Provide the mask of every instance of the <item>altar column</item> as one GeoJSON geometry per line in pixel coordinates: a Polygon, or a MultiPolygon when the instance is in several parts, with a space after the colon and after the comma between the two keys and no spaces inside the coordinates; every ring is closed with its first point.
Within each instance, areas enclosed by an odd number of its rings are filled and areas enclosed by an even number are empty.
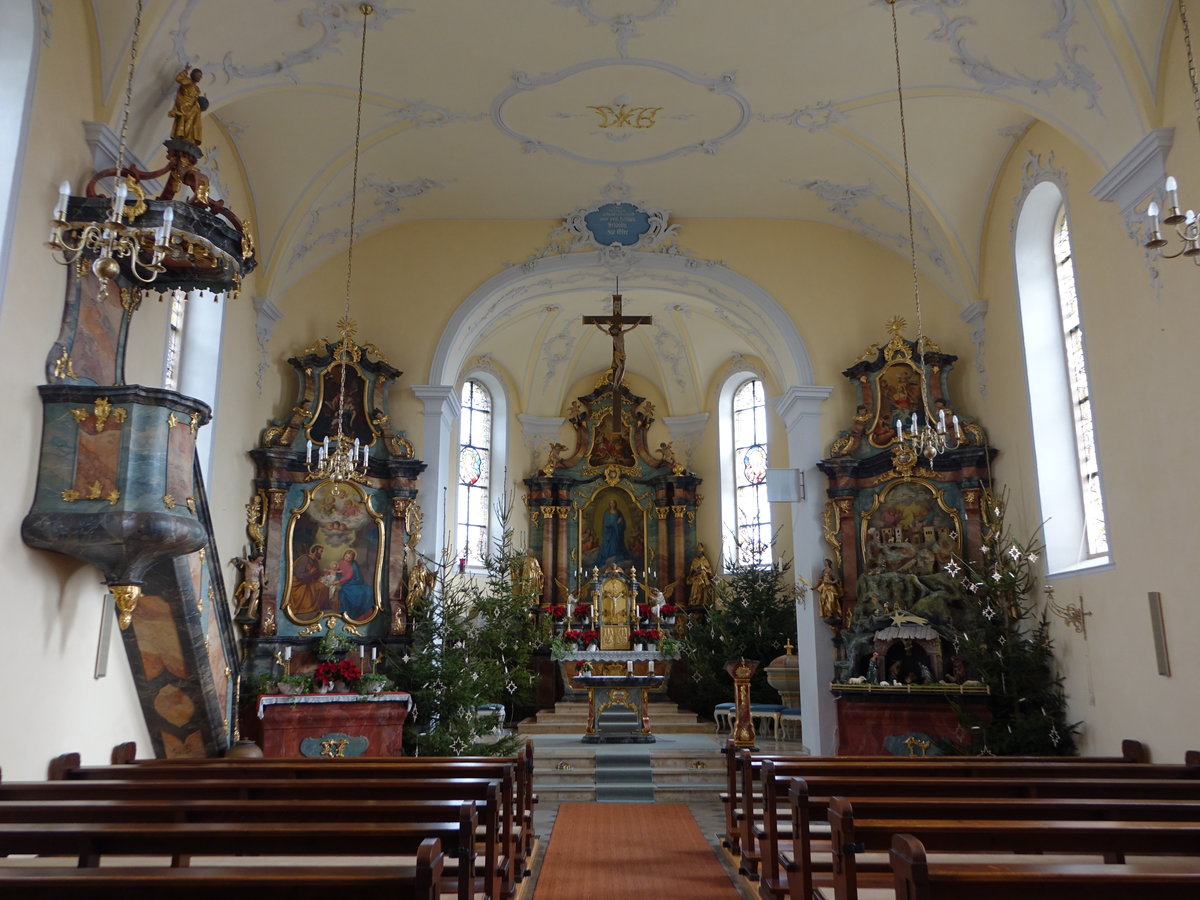
{"type": "MultiPolygon", "coordinates": [[[[797,609],[797,655],[799,659],[800,687],[805,743],[814,755],[831,755],[836,753],[836,702],[829,690],[830,675],[834,670],[833,647],[827,627],[819,617],[818,605],[812,596],[805,605],[797,609]]],[[[773,405],[784,424],[788,438],[788,466],[802,470],[807,485],[814,486],[821,483],[815,463],[821,458],[820,429],[821,407],[833,390],[829,386],[791,386],[773,405]]],[[[822,503],[816,497],[790,505],[793,544],[792,553],[797,573],[815,573],[821,570],[823,539],[821,521],[822,503]]]]}

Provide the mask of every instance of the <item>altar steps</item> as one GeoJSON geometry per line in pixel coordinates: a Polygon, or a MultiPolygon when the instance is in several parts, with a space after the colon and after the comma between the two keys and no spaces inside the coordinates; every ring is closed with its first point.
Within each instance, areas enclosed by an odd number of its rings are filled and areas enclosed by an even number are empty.
{"type": "MultiPolygon", "coordinates": [[[[534,716],[521,722],[517,729],[519,734],[527,736],[558,734],[583,734],[587,725],[587,702],[558,702],[554,708],[541,710],[534,716]]],[[[702,720],[695,714],[668,703],[653,702],[648,705],[651,731],[656,734],[713,734],[716,728],[713,724],[702,720]]]]}

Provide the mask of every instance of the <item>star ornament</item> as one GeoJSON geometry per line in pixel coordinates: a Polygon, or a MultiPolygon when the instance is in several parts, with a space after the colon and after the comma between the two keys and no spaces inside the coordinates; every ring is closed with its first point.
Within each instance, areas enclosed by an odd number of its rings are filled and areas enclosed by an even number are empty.
{"type": "Polygon", "coordinates": [[[944,571],[951,577],[956,577],[962,570],[962,568],[956,561],[952,560],[944,566],[944,571]]]}
{"type": "Polygon", "coordinates": [[[1022,555],[1022,551],[1014,543],[1007,552],[1010,557],[1015,561],[1019,560],[1022,555]]]}
{"type": "Polygon", "coordinates": [[[1000,571],[997,569],[993,571],[992,576],[993,581],[997,583],[1001,582],[1003,577],[1000,571]]]}

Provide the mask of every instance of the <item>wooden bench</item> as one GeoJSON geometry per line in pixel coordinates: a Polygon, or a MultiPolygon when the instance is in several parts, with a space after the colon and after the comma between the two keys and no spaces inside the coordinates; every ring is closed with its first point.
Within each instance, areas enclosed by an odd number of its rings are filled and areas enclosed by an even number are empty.
{"type": "Polygon", "coordinates": [[[492,779],[452,778],[430,781],[411,779],[354,779],[342,777],[330,779],[187,779],[175,782],[164,778],[121,781],[90,780],[0,784],[0,809],[11,803],[37,802],[41,804],[106,801],[112,806],[161,800],[179,804],[206,801],[272,803],[279,807],[318,802],[335,803],[352,810],[361,804],[365,810],[374,803],[423,801],[470,801],[476,805],[481,826],[478,834],[483,863],[478,886],[488,897],[501,897],[513,894],[512,861],[505,848],[511,846],[511,821],[507,832],[504,827],[500,780],[492,779]]]}
{"type": "Polygon", "coordinates": [[[731,852],[739,856],[739,870],[751,878],[758,878],[759,855],[755,840],[756,818],[756,799],[761,797],[759,772],[764,762],[772,762],[777,775],[804,777],[823,774],[847,776],[890,776],[898,778],[948,778],[1038,777],[1050,767],[1055,778],[1200,779],[1200,765],[1168,765],[1068,757],[924,757],[912,758],[892,757],[864,758],[755,756],[743,750],[737,756],[736,795],[727,815],[727,825],[734,825],[734,836],[726,839],[731,852]]]}
{"type": "Polygon", "coordinates": [[[500,782],[500,856],[507,881],[511,884],[525,875],[528,855],[532,848],[532,810],[518,809],[516,777],[519,768],[527,777],[521,790],[532,804],[531,777],[523,750],[515,762],[513,758],[297,759],[247,759],[155,760],[142,763],[101,766],[81,766],[78,753],[63,754],[51,761],[49,768],[50,780],[77,782],[93,780],[154,781],[169,780],[179,782],[195,779],[251,780],[255,782],[360,779],[433,782],[456,778],[497,778],[500,782]]]}
{"type": "MultiPolygon", "coordinates": [[[[512,762],[514,766],[514,816],[519,825],[523,849],[523,857],[527,860],[532,854],[535,835],[533,817],[537,799],[533,790],[534,744],[528,739],[514,757],[407,757],[382,759],[374,758],[356,758],[360,762],[413,763],[420,764],[470,762],[494,763],[512,762]]],[[[234,763],[238,761],[219,758],[196,760],[137,759],[136,742],[130,741],[114,746],[111,755],[111,764],[116,765],[130,764],[174,766],[211,763],[217,765],[234,763]]],[[[308,762],[318,764],[328,760],[311,760],[308,762]]],[[[286,762],[304,762],[293,759],[286,762]]],[[[51,761],[52,770],[56,764],[51,761]]],[[[51,778],[56,777],[52,771],[51,778]]]]}
{"type": "MultiPolygon", "coordinates": [[[[768,760],[787,763],[803,761],[823,766],[831,765],[839,767],[866,763],[872,765],[898,760],[898,757],[864,756],[813,757],[793,753],[767,754],[740,750],[730,741],[722,748],[726,764],[726,790],[720,796],[724,809],[726,828],[723,844],[736,856],[740,851],[740,833],[736,817],[741,805],[738,800],[741,790],[741,768],[746,758],[760,762],[768,760]]],[[[1099,763],[1149,763],[1149,752],[1140,741],[1127,739],[1122,742],[1121,756],[1101,757],[1088,757],[1083,760],[1099,763]]],[[[1020,757],[971,757],[977,761],[997,760],[1009,762],[1020,761],[1053,763],[1058,762],[1081,762],[1079,757],[1024,756],[1020,757]]],[[[1185,765],[1200,766],[1200,752],[1196,752],[1196,759],[1185,758],[1185,765]]],[[[937,759],[926,756],[921,759],[937,759]]]]}
{"type": "MultiPolygon", "coordinates": [[[[949,803],[994,800],[1009,803],[1035,801],[1039,798],[1097,804],[1157,804],[1160,818],[1177,818],[1187,815],[1185,811],[1173,816],[1161,811],[1167,804],[1184,806],[1200,804],[1200,780],[1104,779],[1054,779],[1050,772],[1041,778],[911,778],[820,775],[807,779],[774,775],[775,765],[768,760],[763,765],[762,827],[755,832],[761,843],[762,871],[760,881],[760,896],[774,900],[782,896],[805,897],[811,894],[814,865],[811,853],[812,823],[826,819],[829,800],[832,795],[845,795],[852,799],[867,798],[881,804],[889,800],[913,804],[913,809],[949,803]],[[789,814],[783,818],[776,814],[787,797],[789,814]]],[[[827,874],[829,864],[820,868],[827,874]]]]}
{"type": "Polygon", "coordinates": [[[893,839],[890,854],[896,900],[1014,900],[1139,900],[1144,897],[1159,900],[1191,900],[1200,895],[1200,874],[1141,870],[1137,866],[1105,864],[1044,864],[1020,862],[998,864],[928,863],[923,843],[911,834],[896,834],[893,839]]]}
{"type": "Polygon", "coordinates": [[[320,866],[206,866],[182,868],[154,867],[54,868],[0,868],[0,895],[10,900],[31,900],[111,897],[123,900],[159,900],[165,896],[177,900],[260,900],[264,897],[285,897],[289,900],[328,900],[332,895],[436,900],[445,859],[437,838],[429,838],[418,847],[415,865],[359,868],[320,866]]]}
{"type": "Polygon", "coordinates": [[[470,900],[478,890],[490,896],[499,888],[498,883],[485,884],[482,878],[476,883],[475,848],[479,819],[478,809],[473,801],[442,800],[426,801],[360,801],[351,806],[340,800],[305,800],[301,799],[261,801],[218,800],[185,800],[172,798],[151,800],[104,800],[88,801],[68,800],[12,801],[0,803],[0,824],[14,825],[39,823],[90,824],[111,822],[128,823],[197,823],[224,824],[236,829],[242,823],[287,823],[295,821],[309,821],[332,825],[339,822],[408,823],[458,823],[457,839],[441,842],[448,859],[445,867],[443,891],[455,894],[462,900],[470,900]]]}
{"type": "Polygon", "coordinates": [[[851,800],[835,796],[829,803],[830,840],[834,888],[836,900],[858,900],[857,855],[864,852],[888,850],[896,833],[915,834],[928,850],[996,854],[1045,852],[1103,856],[1106,863],[1124,863],[1126,853],[1200,857],[1200,821],[1086,821],[1052,818],[995,820],[934,818],[891,818],[869,819],[856,815],[851,800]]]}

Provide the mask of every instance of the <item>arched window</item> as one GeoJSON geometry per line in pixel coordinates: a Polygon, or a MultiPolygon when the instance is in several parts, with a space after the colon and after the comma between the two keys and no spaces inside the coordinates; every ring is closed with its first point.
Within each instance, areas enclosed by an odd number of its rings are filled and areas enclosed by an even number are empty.
{"type": "Polygon", "coordinates": [[[20,170],[26,141],[38,53],[38,14],[33,0],[0,4],[0,304],[6,279],[7,264],[18,199],[17,174],[20,170]]]}
{"type": "Polygon", "coordinates": [[[742,564],[770,564],[772,557],[771,549],[772,535],[770,509],[767,494],[768,449],[766,396],[763,382],[751,373],[743,372],[731,377],[721,392],[721,413],[719,419],[720,454],[722,469],[722,516],[725,560],[737,559],[742,564]]]}
{"type": "Polygon", "coordinates": [[[491,513],[491,503],[493,427],[493,395],[480,380],[472,378],[464,382],[461,393],[460,436],[458,459],[457,513],[455,553],[467,566],[482,567],[488,554],[491,513]]]}
{"type": "Polygon", "coordinates": [[[1076,290],[1068,216],[1061,189],[1053,182],[1043,181],[1034,186],[1025,199],[1016,228],[1015,254],[1038,483],[1049,572],[1054,573],[1108,563],[1108,545],[1091,395],[1088,384],[1086,347],[1080,302],[1076,290]]]}

